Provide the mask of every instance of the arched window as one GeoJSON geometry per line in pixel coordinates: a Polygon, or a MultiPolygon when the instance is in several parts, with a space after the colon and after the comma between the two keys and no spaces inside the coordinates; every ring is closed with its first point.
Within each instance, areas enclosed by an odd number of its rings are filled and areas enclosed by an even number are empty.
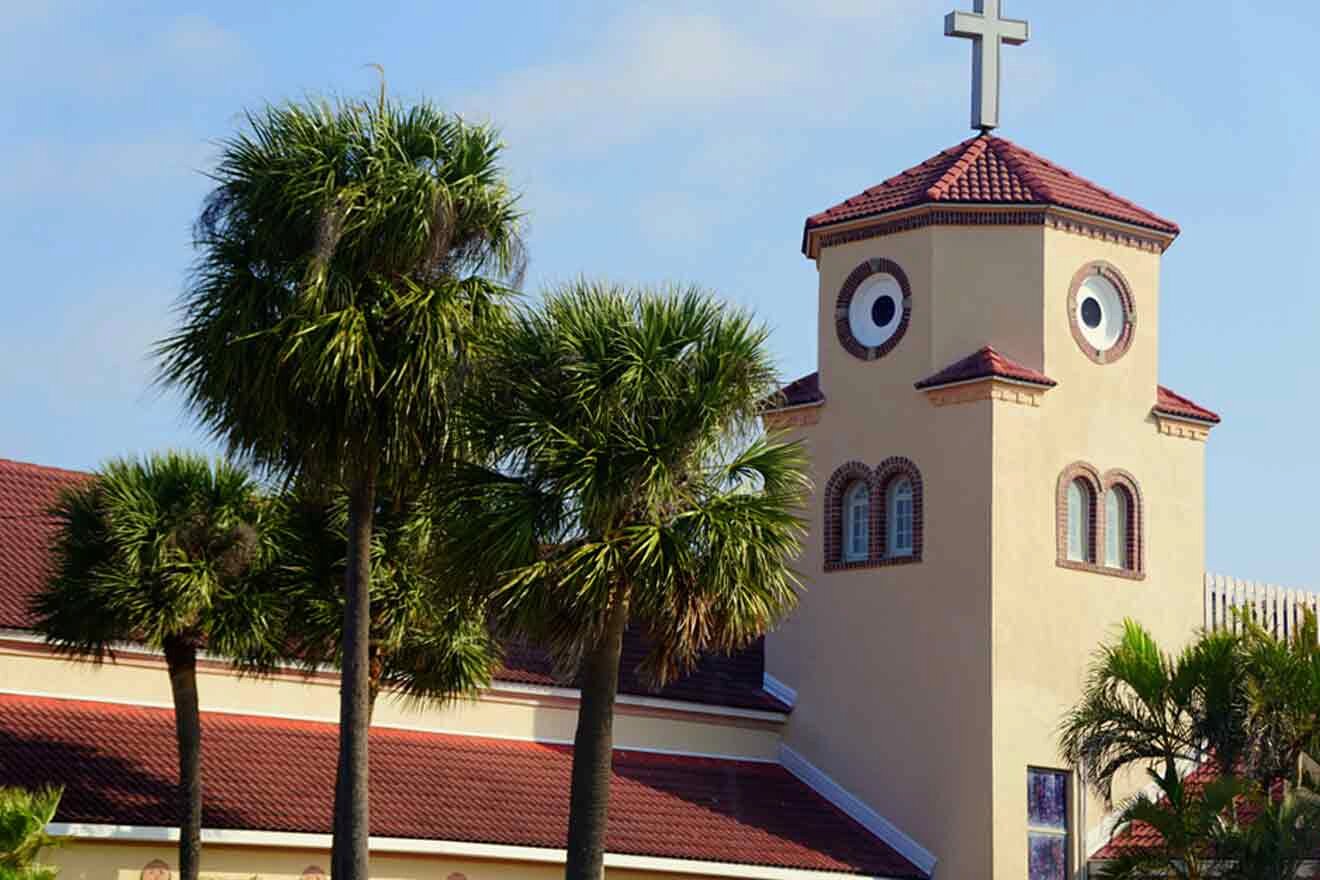
{"type": "Polygon", "coordinates": [[[914,551],[914,502],[912,481],[906,477],[901,477],[890,484],[887,493],[887,554],[892,557],[910,557],[914,551]]]}
{"type": "Polygon", "coordinates": [[[1083,478],[1077,478],[1070,481],[1067,489],[1066,556],[1069,561],[1080,562],[1093,562],[1093,550],[1091,542],[1093,532],[1092,523],[1092,497],[1090,485],[1083,478]]]}
{"type": "Polygon", "coordinates": [[[1131,500],[1128,491],[1120,486],[1113,486],[1105,492],[1105,556],[1104,563],[1108,568],[1125,569],[1132,569],[1130,548],[1131,528],[1131,500]]]}
{"type": "Polygon", "coordinates": [[[864,481],[857,481],[850,486],[844,496],[843,537],[843,561],[848,562],[864,561],[868,558],[870,537],[870,486],[864,481]]]}

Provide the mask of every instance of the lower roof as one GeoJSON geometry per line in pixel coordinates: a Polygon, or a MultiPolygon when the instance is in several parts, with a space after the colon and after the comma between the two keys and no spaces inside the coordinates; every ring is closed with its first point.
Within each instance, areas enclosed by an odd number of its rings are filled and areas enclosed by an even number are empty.
{"type": "MultiPolygon", "coordinates": [[[[924,878],[921,870],[778,764],[619,750],[614,753],[607,849],[612,853],[898,878],[924,878]]],[[[372,836],[562,849],[566,843],[571,747],[374,727],[371,734],[372,836]]],[[[0,693],[0,785],[66,787],[57,822],[102,825],[169,827],[177,822],[177,765],[173,713],[170,709],[0,693]]],[[[331,804],[338,743],[335,724],[223,713],[203,713],[204,827],[211,829],[327,834],[331,829],[331,804]]]]}
{"type": "MultiPolygon", "coordinates": [[[[61,491],[90,478],[89,474],[0,458],[0,629],[29,630],[33,623],[27,606],[49,573],[50,546],[56,534],[56,523],[47,513],[61,491]]],[[[738,654],[705,656],[691,673],[654,692],[635,672],[648,648],[639,633],[630,630],[626,636],[620,680],[620,692],[708,705],[784,713],[792,708],[763,690],[764,644],[759,640],[738,654]]],[[[495,673],[496,680],[549,686],[566,684],[556,676],[548,654],[534,647],[508,644],[503,666],[495,673]]]]}

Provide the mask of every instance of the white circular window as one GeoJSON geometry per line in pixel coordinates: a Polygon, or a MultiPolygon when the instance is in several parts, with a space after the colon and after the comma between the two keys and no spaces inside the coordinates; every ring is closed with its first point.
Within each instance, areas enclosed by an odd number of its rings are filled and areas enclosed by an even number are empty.
{"type": "Polygon", "coordinates": [[[1126,316],[1122,299],[1116,286],[1103,276],[1093,274],[1084,281],[1077,295],[1077,320],[1082,334],[1091,345],[1100,351],[1107,351],[1115,346],[1122,336],[1126,325],[1126,316]]]}
{"type": "Polygon", "coordinates": [[[849,326],[853,336],[861,345],[871,348],[879,347],[894,337],[902,321],[904,312],[902,288],[897,279],[890,274],[876,274],[867,279],[855,293],[849,306],[849,326]]]}
{"type": "Polygon", "coordinates": [[[1084,353],[1097,363],[1108,363],[1120,358],[1131,344],[1134,316],[1132,296],[1124,279],[1112,266],[1104,263],[1095,263],[1083,268],[1075,277],[1069,294],[1069,318],[1074,337],[1084,353]]]}

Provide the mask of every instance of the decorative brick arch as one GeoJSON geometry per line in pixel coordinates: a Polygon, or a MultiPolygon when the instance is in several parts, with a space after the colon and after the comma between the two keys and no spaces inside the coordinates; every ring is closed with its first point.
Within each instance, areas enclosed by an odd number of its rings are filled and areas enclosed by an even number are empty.
{"type": "Polygon", "coordinates": [[[873,547],[878,550],[878,564],[887,565],[911,564],[922,561],[924,545],[924,490],[920,470],[911,460],[900,456],[886,458],[874,470],[873,507],[879,512],[873,517],[877,523],[872,538],[873,547]],[[889,513],[888,496],[890,487],[900,478],[907,478],[911,484],[913,495],[913,527],[912,552],[909,556],[888,556],[889,513]]]}
{"type": "MultiPolygon", "coordinates": [[[[1131,474],[1121,469],[1111,469],[1104,474],[1101,481],[1103,492],[1118,490],[1125,495],[1124,501],[1128,508],[1128,531],[1126,551],[1126,566],[1121,569],[1106,568],[1105,572],[1135,577],[1144,577],[1145,567],[1145,521],[1143,497],[1138,484],[1131,474]]],[[[1102,536],[1107,525],[1107,516],[1100,526],[1102,536]]]]}
{"type": "Polygon", "coordinates": [[[906,274],[898,264],[885,258],[872,258],[862,263],[851,272],[842,286],[836,300],[835,319],[836,331],[842,347],[857,358],[867,361],[877,360],[892,351],[904,337],[910,324],[912,305],[911,285],[906,274]],[[867,346],[854,336],[849,320],[849,311],[854,296],[862,284],[869,278],[878,274],[888,274],[896,280],[902,293],[902,312],[899,324],[890,338],[877,346],[867,346]]]}
{"type": "Polygon", "coordinates": [[[824,541],[824,570],[833,571],[860,568],[874,564],[878,545],[876,532],[877,516],[877,499],[874,475],[870,467],[860,461],[850,461],[837,468],[825,484],[823,521],[824,541]],[[843,501],[847,489],[859,481],[866,482],[870,487],[870,503],[868,559],[845,562],[843,551],[843,501]]]}
{"type": "Polygon", "coordinates": [[[1087,570],[1098,570],[1096,563],[1102,535],[1098,514],[1103,488],[1100,472],[1088,463],[1079,461],[1069,465],[1061,472],[1056,489],[1056,540],[1057,564],[1063,567],[1087,570]],[[1068,510],[1067,495],[1068,489],[1076,480],[1081,482],[1088,488],[1088,533],[1089,559],[1082,561],[1068,559],[1068,510]]]}

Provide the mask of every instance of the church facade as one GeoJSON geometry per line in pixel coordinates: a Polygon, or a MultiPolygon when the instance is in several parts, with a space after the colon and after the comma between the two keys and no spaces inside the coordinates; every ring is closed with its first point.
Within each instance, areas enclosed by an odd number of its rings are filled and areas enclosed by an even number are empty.
{"type": "MultiPolygon", "coordinates": [[[[815,487],[805,511],[809,535],[797,566],[807,586],[799,608],[779,630],[737,657],[707,659],[693,675],[656,694],[643,690],[628,671],[643,647],[630,641],[621,682],[606,864],[610,878],[836,878],[1056,880],[1081,876],[1112,834],[1109,814],[1058,755],[1058,722],[1079,694],[1091,654],[1125,616],[1141,620],[1165,646],[1183,643],[1204,621],[1204,446],[1220,417],[1159,383],[1160,258],[1179,233],[1177,225],[991,132],[998,122],[998,47],[1027,40],[1026,24],[1001,19],[998,0],[976,0],[975,13],[950,15],[945,31],[975,40],[974,136],[806,220],[801,250],[818,268],[818,370],[784,387],[763,413],[764,424],[806,444],[815,487]]],[[[88,475],[0,459],[0,785],[66,787],[54,829],[68,844],[51,856],[66,880],[167,880],[175,863],[174,731],[163,659],[130,644],[97,667],[57,657],[32,631],[26,604],[46,576],[52,499],[88,475]]],[[[471,701],[438,708],[382,700],[373,718],[373,877],[463,880],[560,876],[577,690],[553,678],[543,654],[515,647],[491,686],[471,701]]],[[[334,671],[242,679],[217,660],[202,669],[205,876],[286,880],[325,876],[339,696],[334,671]]]]}

